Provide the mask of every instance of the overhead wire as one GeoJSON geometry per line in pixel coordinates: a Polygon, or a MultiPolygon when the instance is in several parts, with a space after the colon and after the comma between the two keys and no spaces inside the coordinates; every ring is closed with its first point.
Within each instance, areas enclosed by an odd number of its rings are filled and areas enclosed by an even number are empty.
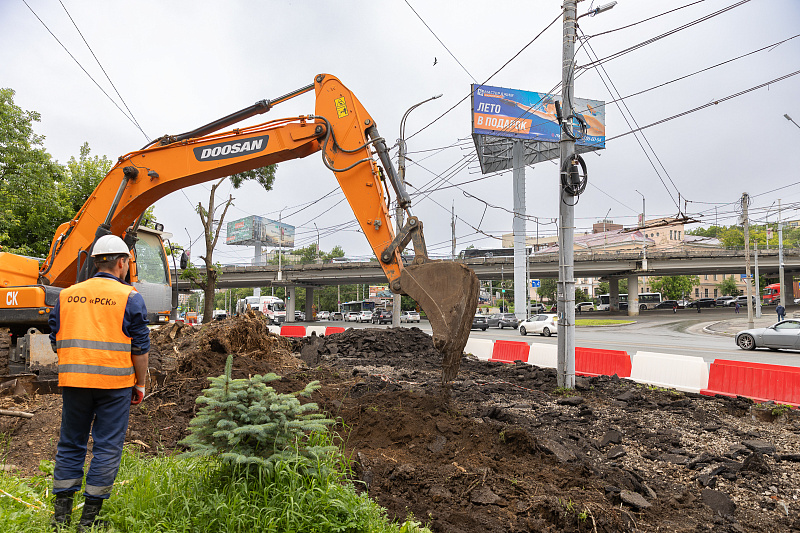
{"type": "MultiPolygon", "coordinates": [[[[532,44],[546,31],[561,18],[562,15],[561,12],[542,30],[530,41],[485,80],[481,85],[485,85],[489,81],[515,59],[532,44]]],[[[450,108],[426,125],[409,136],[406,140],[410,139],[417,135],[429,127],[448,114],[472,95],[472,89],[471,91],[450,108]]]]}
{"type": "Polygon", "coordinates": [[[150,139],[144,131],[135,117],[133,113],[116,87],[89,44],[78,26],[64,4],[62,0],[58,0],[70,20],[97,63],[103,73],[106,77],[122,103],[130,115],[133,122],[136,126],[144,135],[150,143],[150,139]]]}
{"type": "Polygon", "coordinates": [[[670,36],[732,10],[745,4],[752,0],[739,0],[738,2],[678,27],[641,42],[605,57],[577,67],[579,69],[583,69],[590,68],[598,64],[605,63],[623,56],[629,53],[642,48],[670,36]]]}
{"type": "Polygon", "coordinates": [[[404,0],[408,6],[436,39],[445,49],[450,55],[467,74],[477,83],[477,81],[474,77],[450,50],[432,29],[419,14],[409,2],[408,0],[404,0]]]}
{"type": "Polygon", "coordinates": [[[25,5],[50,34],[81,69],[100,90],[129,121],[137,127],[150,143],[149,137],[145,133],[138,125],[133,118],[126,113],[119,105],[100,85],[67,48],[50,29],[47,25],[31,7],[26,0],[22,0],[25,5]]]}

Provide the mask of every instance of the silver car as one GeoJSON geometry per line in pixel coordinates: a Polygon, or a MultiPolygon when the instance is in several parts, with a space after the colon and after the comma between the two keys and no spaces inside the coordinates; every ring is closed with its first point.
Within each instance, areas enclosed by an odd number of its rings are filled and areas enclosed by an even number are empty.
{"type": "Polygon", "coordinates": [[[735,342],[741,349],[750,350],[757,348],[765,347],[771,350],[788,349],[800,350],[800,320],[784,320],[766,328],[760,328],[741,331],[735,336],[735,342]]]}

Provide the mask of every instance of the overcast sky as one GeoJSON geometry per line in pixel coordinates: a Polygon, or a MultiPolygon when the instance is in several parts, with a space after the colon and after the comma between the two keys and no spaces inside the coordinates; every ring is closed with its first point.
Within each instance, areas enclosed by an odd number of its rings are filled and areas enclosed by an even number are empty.
{"type": "MultiPolygon", "coordinates": [[[[471,82],[548,93],[561,83],[562,24],[560,19],[498,73],[490,77],[560,15],[560,0],[537,0],[496,2],[416,0],[326,1],[177,1],[1,0],[0,5],[0,86],[16,90],[15,104],[43,115],[35,131],[46,136],[45,148],[63,164],[87,141],[94,154],[115,158],[145,145],[145,137],[68,54],[72,55],[121,108],[125,108],[80,36],[79,30],[148,137],[185,132],[265,98],[273,98],[313,82],[316,73],[333,73],[358,96],[391,146],[398,139],[400,117],[410,106],[437,93],[445,96],[421,106],[408,117],[407,138],[444,113],[470,92],[471,82]]],[[[779,197],[788,207],[783,218],[799,218],[800,174],[794,160],[800,129],[783,117],[787,113],[800,123],[800,79],[799,75],[644,130],[644,137],[629,135],[609,141],[601,156],[588,154],[589,185],[576,207],[577,232],[607,215],[616,222],[634,225],[645,195],[647,218],[677,215],[677,196],[690,201],[684,212],[707,223],[734,224],[733,204],[745,191],[754,196],[752,206],[756,220],[776,219],[774,203],[779,197]]],[[[477,163],[466,164],[474,155],[468,99],[409,141],[408,183],[421,190],[431,182],[440,190],[416,197],[411,210],[423,221],[430,254],[450,254],[450,207],[455,204],[457,249],[500,247],[497,237],[512,230],[512,172],[483,179],[477,163]]],[[[606,101],[614,100],[606,85],[626,97],[800,34],[800,3],[796,0],[753,0],[602,64],[605,70],[580,69],[575,82],[575,96],[606,101]]],[[[227,220],[254,214],[276,219],[283,208],[283,221],[297,226],[297,245],[320,241],[323,251],[341,244],[349,257],[367,256],[371,251],[340,191],[300,210],[336,188],[336,180],[316,155],[279,164],[274,190],[265,193],[252,184],[231,193],[236,199],[227,220]],[[351,221],[343,230],[331,227],[351,221]]],[[[628,123],[615,103],[606,107],[606,131],[609,138],[653,123],[730,96],[800,70],[800,37],[626,100],[628,123]]],[[[730,0],[621,0],[612,11],[579,20],[586,37],[622,28],[578,44],[577,65],[589,63],[587,52],[604,58],[741,2],[730,0]]],[[[559,205],[556,165],[546,161],[526,169],[527,231],[543,235],[554,234],[559,205]]],[[[183,246],[203,233],[194,205],[208,198],[209,183],[174,193],[156,203],[156,216],[183,246]]],[[[245,124],[314,112],[314,96],[309,92],[245,124]]],[[[246,263],[253,249],[220,245],[214,257],[224,263],[246,263]]],[[[588,11],[591,1],[579,2],[579,14],[588,11]]]]}

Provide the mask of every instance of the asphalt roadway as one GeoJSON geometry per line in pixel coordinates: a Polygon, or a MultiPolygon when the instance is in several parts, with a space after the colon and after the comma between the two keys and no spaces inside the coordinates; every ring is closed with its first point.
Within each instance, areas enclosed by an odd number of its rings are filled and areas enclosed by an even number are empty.
{"type": "MultiPolygon", "coordinates": [[[[669,310],[656,310],[644,311],[637,317],[629,318],[637,322],[631,325],[596,327],[576,327],[576,346],[620,350],[626,351],[632,355],[639,351],[647,351],[699,357],[710,363],[715,359],[726,359],[800,367],[800,351],[786,351],[774,352],[767,349],[745,351],[735,345],[733,336],[735,332],[747,328],[747,316],[744,310],[737,316],[732,308],[703,309],[700,314],[693,309],[680,309],[676,314],[669,310]]],[[[490,328],[486,331],[472,330],[471,338],[498,340],[522,340],[534,344],[557,344],[557,337],[544,338],[538,335],[528,335],[524,338],[515,329],[490,328]]],[[[761,319],[755,319],[755,327],[766,327],[778,321],[773,307],[764,307],[761,319]]],[[[625,313],[587,312],[576,318],[602,318],[629,319],[625,313]]],[[[375,327],[388,327],[368,324],[333,322],[319,322],[320,325],[343,325],[356,328],[375,327]]],[[[416,326],[430,334],[430,325],[424,320],[419,324],[401,324],[405,327],[416,326]]],[[[800,311],[799,306],[789,306],[786,317],[792,317],[794,311],[800,311]]]]}

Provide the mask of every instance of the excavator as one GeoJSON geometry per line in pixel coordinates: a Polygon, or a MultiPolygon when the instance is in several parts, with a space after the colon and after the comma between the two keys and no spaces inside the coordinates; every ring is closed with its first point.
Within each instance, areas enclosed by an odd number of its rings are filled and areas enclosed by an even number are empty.
{"type": "MultiPolygon", "coordinates": [[[[0,251],[0,375],[8,358],[24,362],[28,370],[54,369],[57,362],[46,337],[48,316],[61,289],[91,277],[96,272],[91,255],[93,244],[103,235],[113,234],[122,237],[134,253],[129,281],[137,285],[146,269],[137,241],[141,240],[143,212],[154,202],[182,188],[320,152],[323,165],[334,174],[388,280],[391,291],[414,298],[431,322],[434,346],[443,354],[442,381],[444,386],[456,377],[478,299],[479,284],[474,271],[458,263],[429,260],[421,221],[410,212],[411,199],[394,168],[385,140],[379,134],[374,120],[351,91],[335,75],[318,74],[313,83],[272,100],[261,100],[253,105],[184,134],[162,136],[139,150],[120,157],[72,220],[58,226],[47,257],[40,266],[37,260],[0,251]],[[275,120],[256,125],[220,131],[312,90],[316,96],[314,114],[275,120]],[[389,215],[387,178],[392,187],[396,200],[407,216],[404,226],[395,233],[389,215]],[[413,243],[414,259],[404,265],[401,252],[409,243],[413,243]]],[[[158,269],[158,261],[150,261],[150,272],[158,269]]],[[[169,280],[169,270],[165,258],[162,262],[169,280]]]]}

